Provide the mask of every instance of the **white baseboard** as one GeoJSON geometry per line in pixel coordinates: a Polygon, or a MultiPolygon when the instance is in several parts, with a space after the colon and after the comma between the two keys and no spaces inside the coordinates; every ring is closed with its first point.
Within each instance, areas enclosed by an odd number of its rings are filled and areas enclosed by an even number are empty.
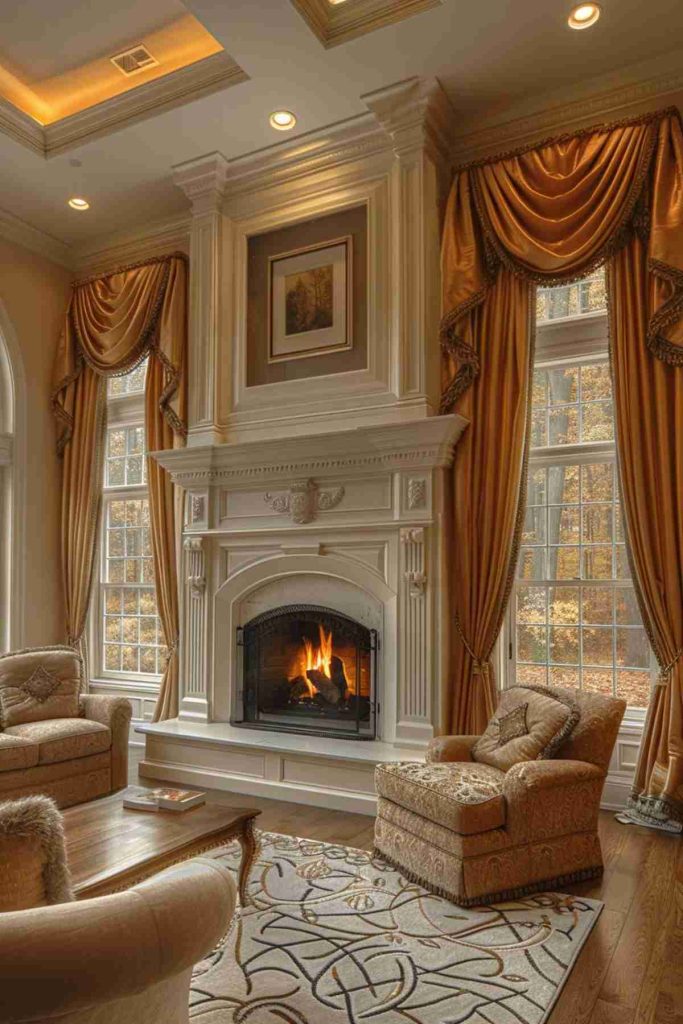
{"type": "Polygon", "coordinates": [[[602,809],[618,811],[624,809],[631,792],[633,779],[632,774],[622,773],[613,773],[608,775],[606,780],[600,805],[602,809]]]}

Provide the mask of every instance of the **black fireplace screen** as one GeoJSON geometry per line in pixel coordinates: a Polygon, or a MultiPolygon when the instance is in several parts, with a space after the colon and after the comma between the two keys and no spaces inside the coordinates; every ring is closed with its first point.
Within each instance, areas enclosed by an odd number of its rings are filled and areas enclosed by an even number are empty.
{"type": "Polygon", "coordinates": [[[237,637],[241,678],[243,716],[235,723],[251,727],[340,737],[373,739],[375,735],[375,686],[377,633],[352,619],[328,608],[311,605],[290,605],[258,616],[237,630],[237,637]]]}

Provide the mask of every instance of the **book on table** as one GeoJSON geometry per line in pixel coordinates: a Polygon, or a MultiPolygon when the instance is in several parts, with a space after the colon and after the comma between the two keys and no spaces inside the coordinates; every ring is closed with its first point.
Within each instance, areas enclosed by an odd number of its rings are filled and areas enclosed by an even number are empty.
{"type": "Polygon", "coordinates": [[[143,787],[130,786],[123,792],[123,806],[132,809],[151,811],[168,810],[175,812],[181,812],[205,803],[206,794],[202,791],[187,790],[167,787],[150,789],[143,787]]]}

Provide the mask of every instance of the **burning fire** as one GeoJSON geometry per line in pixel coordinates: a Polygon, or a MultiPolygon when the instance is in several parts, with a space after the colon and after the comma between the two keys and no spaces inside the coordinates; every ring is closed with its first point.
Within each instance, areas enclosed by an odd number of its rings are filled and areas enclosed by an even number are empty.
{"type": "Polygon", "coordinates": [[[295,662],[290,671],[290,679],[303,678],[307,683],[309,690],[309,694],[312,698],[316,694],[316,689],[306,673],[310,670],[322,672],[327,678],[331,680],[331,664],[333,649],[332,632],[327,633],[319,623],[319,646],[315,647],[312,641],[304,638],[302,647],[299,651],[295,662]]]}

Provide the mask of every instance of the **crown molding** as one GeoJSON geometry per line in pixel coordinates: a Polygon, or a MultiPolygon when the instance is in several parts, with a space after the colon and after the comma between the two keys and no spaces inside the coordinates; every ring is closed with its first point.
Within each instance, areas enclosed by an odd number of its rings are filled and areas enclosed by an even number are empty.
{"type": "Polygon", "coordinates": [[[179,216],[154,222],[98,240],[81,247],[75,252],[74,266],[80,277],[109,272],[128,263],[178,251],[189,253],[190,225],[191,219],[188,213],[179,216]]]}
{"type": "Polygon", "coordinates": [[[229,160],[220,153],[209,153],[194,160],[173,166],[174,180],[190,199],[196,212],[222,197],[225,200],[291,183],[313,174],[333,171],[338,183],[341,169],[347,164],[376,155],[391,157],[391,141],[372,114],[367,113],[298,137],[290,142],[279,143],[261,150],[229,160]]]}
{"type": "Polygon", "coordinates": [[[366,105],[392,140],[394,151],[398,157],[417,148],[426,148],[435,161],[447,162],[450,152],[456,118],[455,112],[438,79],[414,77],[361,96],[366,105]]]}
{"type": "Polygon", "coordinates": [[[289,0],[323,45],[327,49],[435,7],[440,6],[444,0],[347,0],[343,3],[333,4],[326,0],[289,0]]]}
{"type": "Polygon", "coordinates": [[[228,160],[218,151],[173,166],[173,180],[190,201],[194,214],[218,209],[222,201],[228,175],[228,160]]]}
{"type": "Polygon", "coordinates": [[[0,131],[47,159],[139,122],[151,116],[167,111],[247,80],[249,76],[228,54],[222,51],[72,115],[46,126],[42,126],[0,97],[0,131]]]}
{"type": "Polygon", "coordinates": [[[63,267],[72,270],[77,266],[77,259],[75,251],[71,246],[31,225],[10,213],[0,209],[0,237],[35,253],[63,267]]]}
{"type": "Polygon", "coordinates": [[[32,118],[17,108],[3,97],[0,97],[0,132],[14,141],[40,155],[45,157],[45,146],[44,129],[32,118]]]}
{"type": "Polygon", "coordinates": [[[637,115],[681,97],[683,93],[683,55],[679,52],[653,61],[644,62],[629,71],[638,71],[638,79],[627,84],[614,84],[621,73],[615,73],[585,82],[579,95],[563,99],[555,94],[557,102],[553,103],[551,97],[545,96],[546,106],[542,109],[529,111],[529,103],[518,104],[504,117],[489,117],[481,127],[463,132],[451,139],[451,161],[457,165],[537,142],[554,135],[600,123],[637,115]]]}

